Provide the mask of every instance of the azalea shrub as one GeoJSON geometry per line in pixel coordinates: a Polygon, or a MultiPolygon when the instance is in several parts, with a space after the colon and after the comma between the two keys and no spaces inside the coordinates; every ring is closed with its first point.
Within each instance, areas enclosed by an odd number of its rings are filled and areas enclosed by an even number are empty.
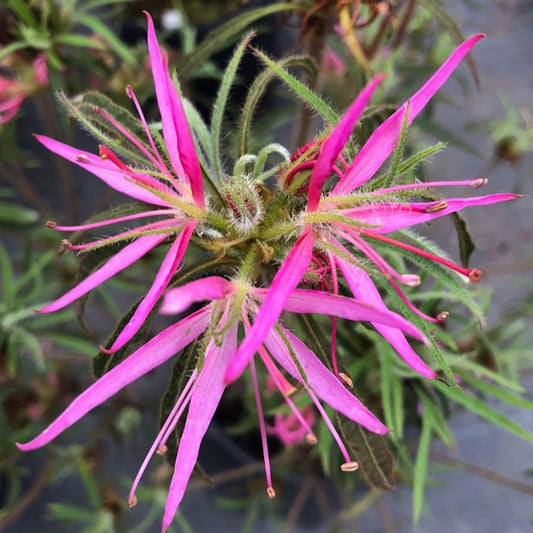
{"type": "MultiPolygon", "coordinates": [[[[187,527],[178,510],[194,472],[205,477],[197,458],[216,413],[233,404],[233,433],[254,437],[263,463],[266,498],[275,499],[284,456],[334,477],[350,499],[357,479],[378,490],[392,490],[399,480],[413,485],[413,521],[418,522],[424,501],[429,444],[434,436],[453,446],[448,420],[450,405],[457,404],[533,442],[533,436],[478,397],[478,393],[491,394],[523,408],[533,408],[517,383],[477,357],[484,310],[478,302],[481,268],[467,266],[474,246],[461,212],[522,200],[516,192],[481,193],[486,177],[449,181],[425,180],[423,170],[429,158],[446,147],[443,142],[419,148],[410,142],[409,128],[466,57],[475,76],[476,70],[469,55],[484,35],[461,39],[434,70],[409,90],[403,105],[385,103],[382,89],[391,73],[374,73],[389,43],[356,36],[374,24],[389,25],[393,11],[404,26],[392,38],[398,51],[406,40],[413,13],[400,2],[313,3],[293,2],[249,10],[208,35],[174,65],[150,14],[146,12],[146,58],[141,66],[113,33],[101,33],[129,66],[143,71],[143,80],[125,85],[125,101],[118,103],[96,88],[73,96],[61,90],[56,97],[70,116],[97,140],[91,145],[71,141],[66,134],[35,134],[36,141],[64,165],[81,173],[73,179],[98,180],[115,195],[116,205],[73,225],[63,212],[46,222],[46,239],[62,233],[60,261],[49,252],[16,281],[8,249],[1,248],[4,295],[2,345],[13,384],[22,365],[15,355],[29,348],[42,372],[34,394],[42,400],[62,379],[45,364],[37,333],[52,326],[71,329],[74,309],[86,330],[95,303],[119,316],[115,327],[106,327],[107,341],[86,338],[69,330],[69,337],[50,337],[91,356],[95,381],[65,398],[31,416],[41,425],[16,423],[17,449],[28,452],[58,443],[96,407],[122,397],[124,389],[160,367],[173,364],[167,389],[153,393],[162,397],[159,428],[126,497],[130,507],[152,503],[165,531],[177,524],[187,527]],[[250,27],[257,19],[278,13],[296,19],[310,54],[274,59],[255,45],[256,34],[250,27]],[[299,99],[295,147],[267,136],[260,127],[269,117],[259,113],[259,103],[275,78],[299,99]],[[240,36],[223,68],[212,68],[218,87],[207,114],[195,107],[188,83],[198,69],[227,39],[240,36]],[[441,217],[452,217],[460,242],[461,263],[416,230],[441,217]],[[361,85],[343,110],[320,95],[319,76],[346,83],[355,71],[361,85]],[[243,62],[251,57],[262,67],[235,113],[231,92],[242,83],[243,62]],[[82,257],[75,283],[65,290],[54,265],[74,260],[74,252],[82,257]],[[143,489],[142,474],[157,460],[169,468],[152,494],[143,489]],[[15,302],[26,282],[38,287],[33,301],[15,302]],[[337,49],[315,48],[323,31],[332,32],[337,49]],[[134,299],[128,310],[115,302],[124,286],[134,299]],[[405,436],[405,427],[421,427],[416,450],[405,436]],[[459,335],[468,340],[473,357],[461,354],[459,335]],[[146,89],[146,72],[150,72],[152,88],[146,89]]],[[[74,465],[90,497],[92,511],[55,503],[49,509],[57,519],[86,522],[109,532],[119,525],[124,493],[101,497],[87,451],[68,445],[51,462],[74,465]]],[[[27,93],[5,80],[3,122],[13,121],[27,93]]],[[[143,428],[134,402],[121,410],[113,431],[126,435],[143,428]]],[[[98,21],[88,10],[81,22],[98,32],[98,21]]],[[[33,20],[21,3],[12,2],[19,17],[33,20]]],[[[152,528],[153,512],[142,527],[152,528]]],[[[49,83],[33,66],[41,84],[49,83]]],[[[63,38],[61,44],[84,44],[63,38]]]]}

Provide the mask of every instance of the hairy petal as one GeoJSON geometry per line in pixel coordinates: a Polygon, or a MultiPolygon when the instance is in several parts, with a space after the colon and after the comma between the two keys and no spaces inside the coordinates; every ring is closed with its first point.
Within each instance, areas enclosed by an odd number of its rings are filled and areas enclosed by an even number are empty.
{"type": "Polygon", "coordinates": [[[181,437],[175,464],[175,468],[167,499],[163,522],[163,532],[169,527],[184,494],[189,479],[197,460],[200,445],[218,405],[225,388],[224,375],[228,364],[235,352],[237,344],[237,322],[225,334],[222,346],[217,347],[212,339],[206,350],[204,365],[193,388],[192,396],[184,429],[181,437]]]}
{"type": "MultiPolygon", "coordinates": [[[[54,153],[76,164],[99,178],[112,188],[133,198],[150,204],[167,207],[173,207],[172,205],[136,184],[130,179],[110,160],[103,160],[98,156],[70,146],[45,136],[39,135],[35,135],[36,139],[47,148],[54,153]]],[[[152,178],[144,174],[140,174],[143,181],[153,182],[152,178]]]]}
{"type": "Polygon", "coordinates": [[[402,126],[407,108],[409,106],[407,122],[409,125],[453,72],[463,58],[484,35],[478,34],[468,39],[455,50],[447,60],[423,86],[420,90],[416,93],[382,124],[377,128],[359,152],[342,179],[338,183],[333,190],[333,194],[347,194],[368,181],[378,170],[386,159],[395,149],[402,126]]]}
{"type": "Polygon", "coordinates": [[[228,383],[238,378],[280,315],[290,294],[296,287],[306,271],[311,259],[315,237],[309,226],[296,242],[278,271],[273,280],[252,327],[241,344],[229,366],[225,378],[228,383]]]}
{"type": "Polygon", "coordinates": [[[341,120],[328,137],[324,143],[310,177],[308,204],[307,211],[314,211],[318,206],[323,185],[330,175],[335,161],[348,140],[356,123],[378,85],[385,78],[385,74],[380,74],[370,81],[357,97],[343,116],[341,120]]]}
{"type": "Polygon", "coordinates": [[[122,362],[108,372],[76,398],[58,418],[36,438],[25,444],[16,443],[20,450],[27,451],[35,449],[48,443],[94,408],[102,403],[115,394],[124,387],[163,363],[200,335],[206,328],[209,322],[209,308],[204,308],[168,328],[144,345],[122,362]]]}
{"type": "Polygon", "coordinates": [[[520,195],[509,193],[501,193],[468,198],[454,198],[441,201],[418,203],[399,203],[389,202],[359,207],[342,211],[343,215],[372,226],[371,232],[384,234],[429,221],[461,210],[467,207],[487,205],[518,199],[520,195]]]}
{"type": "Polygon", "coordinates": [[[383,434],[388,432],[388,428],[384,425],[347,389],[343,383],[330,372],[310,349],[294,335],[286,330],[281,328],[289,342],[299,365],[304,373],[303,376],[293,360],[288,348],[283,340],[277,332],[272,331],[265,340],[265,344],[272,355],[285,370],[296,379],[307,385],[324,401],[334,409],[373,432],[383,434]]]}
{"type": "Polygon", "coordinates": [[[39,312],[44,313],[52,312],[62,308],[71,303],[111,277],[136,261],[168,237],[170,235],[166,233],[164,234],[152,234],[140,236],[133,242],[129,244],[112,257],[101,267],[91,274],[75,287],[53,303],[39,310],[39,312]]]}
{"type": "Polygon", "coordinates": [[[186,225],[176,239],[168,251],[154,280],[148,292],[142,300],[128,323],[121,332],[109,350],[112,352],[118,350],[126,344],[140,328],[172,278],[184,256],[188,244],[192,233],[197,223],[193,221],[186,225]]]}

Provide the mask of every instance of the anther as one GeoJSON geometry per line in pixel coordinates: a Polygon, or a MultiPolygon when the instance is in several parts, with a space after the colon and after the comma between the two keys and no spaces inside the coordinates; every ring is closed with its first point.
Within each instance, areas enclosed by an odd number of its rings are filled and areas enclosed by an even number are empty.
{"type": "Polygon", "coordinates": [[[61,244],[62,248],[69,249],[73,249],[73,245],[69,240],[65,239],[64,238],[61,242],[61,244]]]}
{"type": "Polygon", "coordinates": [[[421,281],[419,276],[414,274],[408,274],[400,276],[401,282],[408,286],[413,287],[420,285],[421,281]]]}
{"type": "Polygon", "coordinates": [[[274,499],[276,497],[276,493],[273,487],[268,487],[267,490],[267,494],[270,499],[274,499]]]}
{"type": "Polygon", "coordinates": [[[437,320],[439,321],[443,321],[447,319],[449,315],[449,312],[445,311],[441,311],[436,317],[437,320]]]}
{"type": "Polygon", "coordinates": [[[130,85],[126,85],[125,90],[127,96],[132,99],[133,97],[133,91],[130,85]]]}
{"type": "Polygon", "coordinates": [[[83,163],[90,163],[90,162],[89,158],[85,155],[83,154],[79,154],[75,156],[75,160],[78,162],[83,163]]]}
{"type": "Polygon", "coordinates": [[[129,497],[128,503],[130,508],[131,508],[137,505],[138,500],[136,496],[137,495],[133,495],[129,497]]]}
{"type": "Polygon", "coordinates": [[[353,387],[353,380],[346,374],[342,372],[340,372],[339,375],[340,378],[348,388],[352,389],[353,387]]]}
{"type": "Polygon", "coordinates": [[[352,472],[358,470],[359,466],[359,463],[355,461],[351,461],[345,463],[340,466],[340,469],[344,472],[352,472]]]}
{"type": "Polygon", "coordinates": [[[488,179],[486,178],[480,178],[476,180],[471,184],[472,189],[473,188],[476,189],[481,187],[485,185],[488,181],[488,179]]]}
{"type": "Polygon", "coordinates": [[[100,115],[102,110],[101,109],[99,106],[95,105],[93,107],[93,112],[96,114],[100,115]]]}
{"type": "Polygon", "coordinates": [[[448,207],[448,203],[445,201],[439,201],[439,202],[431,206],[426,208],[425,211],[427,213],[432,213],[444,210],[448,207]]]}
{"type": "Polygon", "coordinates": [[[57,224],[56,223],[56,222],[48,220],[46,223],[46,227],[51,228],[55,228],[57,224]]]}
{"type": "Polygon", "coordinates": [[[482,276],[482,272],[479,268],[474,268],[469,271],[468,276],[470,282],[473,283],[477,283],[481,280],[482,276]]]}
{"type": "Polygon", "coordinates": [[[318,443],[318,439],[317,438],[314,434],[308,433],[305,437],[306,442],[311,445],[315,445],[318,443]]]}
{"type": "Polygon", "coordinates": [[[165,454],[168,450],[168,447],[164,444],[157,447],[155,454],[160,455],[160,456],[165,454]]]}

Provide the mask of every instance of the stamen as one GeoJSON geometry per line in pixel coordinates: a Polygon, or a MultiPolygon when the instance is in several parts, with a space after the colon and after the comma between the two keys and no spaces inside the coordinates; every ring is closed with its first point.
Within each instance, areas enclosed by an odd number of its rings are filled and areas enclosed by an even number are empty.
{"type": "Polygon", "coordinates": [[[131,495],[128,500],[129,507],[131,508],[137,505],[138,500],[136,496],[137,495],[131,495]]]}
{"type": "Polygon", "coordinates": [[[55,229],[59,231],[77,231],[86,230],[127,221],[152,216],[158,216],[163,215],[171,217],[175,216],[175,211],[167,209],[162,209],[158,210],[155,210],[143,212],[116,218],[77,226],[60,226],[52,221],[47,221],[45,225],[49,228],[55,229]]]}
{"type": "Polygon", "coordinates": [[[169,435],[168,429],[173,430],[190,399],[192,393],[191,389],[197,378],[198,372],[195,368],[192,374],[162,427],[155,439],[142,464],[135,478],[131,488],[129,497],[130,507],[136,504],[137,500],[135,495],[135,491],[148,464],[155,451],[164,447],[166,448],[165,442],[169,435]]]}
{"type": "Polygon", "coordinates": [[[164,444],[162,445],[161,445],[157,448],[155,453],[158,455],[162,456],[163,455],[168,451],[168,447],[164,444]]]}
{"type": "Polygon", "coordinates": [[[449,315],[449,312],[445,311],[441,311],[436,317],[437,320],[441,322],[447,319],[449,315]]]}
{"type": "Polygon", "coordinates": [[[343,372],[339,372],[339,377],[348,388],[353,389],[353,381],[348,375],[343,372]]]}
{"type": "Polygon", "coordinates": [[[431,260],[444,265],[457,272],[469,278],[472,283],[477,283],[481,278],[482,274],[481,270],[475,268],[471,270],[460,266],[448,260],[431,253],[383,235],[375,233],[364,228],[360,228],[360,233],[371,238],[385,242],[394,245],[431,260]]]}
{"type": "Polygon", "coordinates": [[[249,363],[254,393],[255,397],[260,429],[265,469],[265,473],[267,484],[267,492],[270,498],[274,498],[275,493],[272,487],[272,483],[270,463],[264,416],[261,401],[255,365],[253,358],[249,363]]]}
{"type": "Polygon", "coordinates": [[[311,445],[315,445],[319,442],[318,441],[317,437],[313,434],[308,433],[305,437],[306,442],[311,445]]]}
{"type": "Polygon", "coordinates": [[[405,190],[416,189],[425,189],[435,187],[446,187],[465,186],[469,186],[475,189],[485,185],[488,181],[485,177],[473,180],[447,181],[425,182],[418,182],[410,184],[406,184],[368,192],[367,194],[374,195],[381,195],[387,193],[405,190]]]}
{"type": "Polygon", "coordinates": [[[84,154],[79,154],[75,156],[75,160],[78,162],[82,163],[87,164],[91,163],[90,159],[84,154]]]}
{"type": "Polygon", "coordinates": [[[359,469],[359,463],[355,461],[351,461],[345,463],[340,466],[340,469],[344,472],[353,472],[359,469]]]}

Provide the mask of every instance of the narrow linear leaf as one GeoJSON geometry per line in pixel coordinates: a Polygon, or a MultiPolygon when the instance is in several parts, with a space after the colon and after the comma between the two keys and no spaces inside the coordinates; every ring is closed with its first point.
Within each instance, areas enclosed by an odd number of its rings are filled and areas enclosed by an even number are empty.
{"type": "Polygon", "coordinates": [[[413,488],[413,525],[415,529],[420,517],[424,502],[424,492],[427,476],[427,468],[432,429],[432,421],[430,413],[425,410],[422,419],[422,427],[416,459],[414,467],[413,488]]]}
{"type": "Polygon", "coordinates": [[[467,393],[460,389],[450,387],[440,382],[435,382],[434,386],[446,396],[452,400],[473,412],[483,418],[501,427],[506,430],[519,436],[533,443],[533,433],[529,432],[517,424],[501,413],[497,411],[478,398],[467,393]]]}
{"type": "MultiPolygon", "coordinates": [[[[250,152],[250,147],[249,139],[251,139],[252,133],[251,128],[256,108],[258,104],[265,92],[269,83],[277,76],[273,70],[266,68],[256,78],[250,87],[242,110],[241,119],[238,128],[238,155],[239,157],[250,152]]],[[[310,74],[316,75],[316,67],[311,59],[305,56],[291,56],[278,62],[280,68],[284,69],[297,67],[305,69],[310,74]]]]}
{"type": "Polygon", "coordinates": [[[299,97],[328,121],[331,125],[336,125],[339,120],[338,114],[319,96],[298,80],[277,63],[271,59],[265,54],[259,50],[254,49],[254,51],[266,65],[270,67],[289,88],[299,97]]]}
{"type": "Polygon", "coordinates": [[[246,47],[255,34],[254,32],[249,32],[237,47],[229,63],[224,72],[213,108],[211,123],[211,133],[213,141],[214,152],[213,163],[214,161],[215,172],[219,182],[223,181],[223,174],[221,156],[221,133],[223,117],[231,87],[235,80],[238,66],[244,53],[246,47]]]}
{"type": "Polygon", "coordinates": [[[196,70],[213,54],[224,47],[228,42],[242,31],[247,28],[257,20],[272,14],[284,11],[294,11],[303,9],[294,3],[283,2],[247,11],[223,24],[208,34],[200,44],[181,62],[177,65],[176,69],[179,74],[180,79],[184,81],[193,76],[196,70]]]}

